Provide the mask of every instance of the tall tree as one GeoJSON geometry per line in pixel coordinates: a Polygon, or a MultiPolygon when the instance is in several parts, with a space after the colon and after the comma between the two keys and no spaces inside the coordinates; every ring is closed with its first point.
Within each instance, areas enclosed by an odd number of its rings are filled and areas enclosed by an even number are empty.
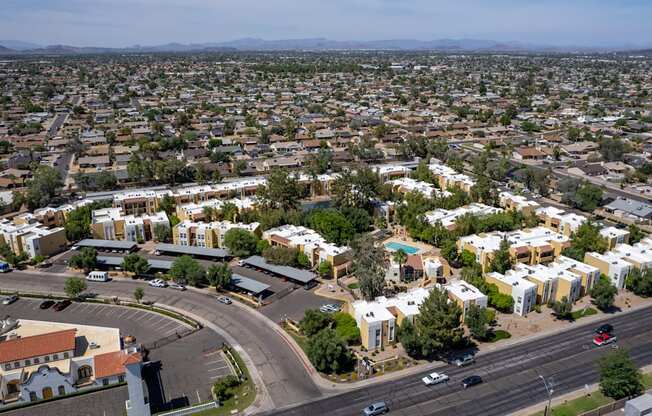
{"type": "Polygon", "coordinates": [[[210,285],[215,286],[216,290],[220,290],[229,286],[231,282],[232,276],[232,272],[230,268],[227,263],[223,262],[210,266],[207,271],[207,279],[210,285]]]}
{"type": "Polygon", "coordinates": [[[513,261],[509,251],[510,247],[510,242],[504,237],[500,244],[499,249],[495,252],[494,257],[490,264],[491,271],[496,272],[503,274],[512,267],[513,261]]]}
{"type": "Polygon", "coordinates": [[[395,251],[393,255],[393,259],[399,266],[399,275],[402,280],[403,277],[403,266],[407,260],[407,256],[406,252],[402,249],[398,249],[400,250],[395,251]]]}
{"type": "Polygon", "coordinates": [[[206,273],[203,267],[199,263],[198,261],[189,256],[186,255],[179,257],[173,262],[169,272],[170,276],[176,281],[186,282],[191,285],[197,286],[203,283],[206,278],[206,273]]]}
{"type": "Polygon", "coordinates": [[[372,237],[368,234],[364,234],[353,240],[351,244],[352,252],[352,268],[353,273],[358,279],[362,295],[367,300],[372,300],[376,297],[382,295],[385,285],[385,257],[384,250],[376,246],[372,237]]]}
{"type": "Polygon", "coordinates": [[[450,302],[446,291],[435,287],[431,291],[429,295],[419,307],[419,314],[415,319],[415,327],[421,341],[421,347],[423,356],[431,356],[459,346],[463,340],[464,336],[460,323],[462,312],[458,304],[454,302],[450,302]]]}
{"type": "Polygon", "coordinates": [[[147,260],[143,257],[135,253],[133,253],[128,255],[123,258],[122,267],[124,271],[132,272],[136,275],[141,275],[149,270],[149,264],[147,260]]]}
{"type": "Polygon", "coordinates": [[[64,291],[68,297],[74,299],[78,298],[83,291],[87,288],[86,282],[83,279],[75,277],[67,278],[64,284],[64,291]]]}
{"type": "Polygon", "coordinates": [[[299,201],[303,194],[303,189],[294,175],[290,175],[287,170],[275,168],[270,173],[267,178],[267,183],[259,189],[257,194],[262,204],[269,208],[278,208],[288,210],[297,208],[299,205],[299,201]]]}
{"type": "Polygon", "coordinates": [[[604,253],[608,247],[608,242],[600,233],[600,228],[595,224],[589,221],[585,221],[572,235],[570,248],[564,249],[563,254],[579,261],[583,261],[584,257],[587,252],[593,252],[604,253]]]}
{"type": "Polygon", "coordinates": [[[594,285],[590,292],[593,301],[598,308],[604,311],[609,309],[613,306],[616,295],[618,291],[616,287],[612,285],[608,278],[602,274],[600,278],[594,285]]]}
{"type": "Polygon", "coordinates": [[[28,207],[32,210],[48,205],[54,196],[56,196],[63,186],[63,182],[60,173],[52,167],[41,165],[40,164],[33,173],[32,178],[27,184],[27,189],[25,193],[25,197],[28,207]]]}
{"type": "Polygon", "coordinates": [[[257,238],[254,234],[246,230],[239,228],[233,228],[225,233],[224,240],[224,245],[228,248],[231,255],[237,257],[245,257],[254,254],[256,251],[257,238]]]}
{"type": "Polygon", "coordinates": [[[472,337],[479,340],[485,340],[489,334],[490,317],[487,309],[481,307],[476,304],[471,304],[468,309],[465,315],[465,320],[464,322],[469,329],[469,331],[472,337]]]}
{"type": "Polygon", "coordinates": [[[630,357],[628,351],[619,349],[602,356],[599,362],[600,374],[600,390],[606,396],[618,400],[623,398],[634,397],[642,393],[643,391],[642,374],[630,357]]]}

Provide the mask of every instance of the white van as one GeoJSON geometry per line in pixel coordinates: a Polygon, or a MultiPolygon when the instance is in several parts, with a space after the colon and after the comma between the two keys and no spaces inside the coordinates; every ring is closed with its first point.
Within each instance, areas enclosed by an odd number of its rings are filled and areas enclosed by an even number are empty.
{"type": "Polygon", "coordinates": [[[93,281],[104,282],[108,282],[109,278],[108,272],[96,271],[92,271],[87,275],[86,280],[93,281]]]}

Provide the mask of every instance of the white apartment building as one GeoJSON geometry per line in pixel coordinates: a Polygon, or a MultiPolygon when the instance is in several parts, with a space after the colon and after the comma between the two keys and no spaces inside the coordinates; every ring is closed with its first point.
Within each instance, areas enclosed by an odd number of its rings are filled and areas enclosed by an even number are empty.
{"type": "Polygon", "coordinates": [[[477,216],[489,215],[498,213],[504,211],[500,208],[497,208],[480,203],[473,203],[468,205],[451,210],[437,209],[430,211],[424,214],[424,219],[432,225],[439,222],[447,229],[453,229],[458,218],[467,214],[477,216]]]}
{"type": "Polygon", "coordinates": [[[17,255],[24,253],[31,258],[38,256],[44,256],[46,257],[59,252],[66,248],[66,240],[65,231],[63,227],[47,228],[37,222],[17,224],[3,218],[0,222],[0,242],[7,244],[12,251],[17,255]]]}
{"type": "Polygon", "coordinates": [[[479,290],[479,289],[467,282],[460,280],[454,280],[444,287],[446,289],[450,299],[456,302],[462,310],[462,320],[464,320],[469,307],[474,304],[482,308],[487,308],[488,297],[479,290]]]}
{"type": "Polygon", "coordinates": [[[507,191],[504,191],[499,194],[499,205],[504,208],[508,210],[513,210],[526,213],[535,212],[540,206],[540,204],[521,195],[517,195],[507,191]]]}
{"type": "Polygon", "coordinates": [[[500,292],[504,294],[511,295],[514,300],[513,312],[518,315],[525,316],[533,309],[536,304],[537,294],[537,285],[525,279],[527,272],[521,271],[509,270],[504,275],[496,272],[485,273],[485,278],[488,283],[496,284],[500,292]]]}
{"type": "Polygon", "coordinates": [[[581,282],[581,292],[580,296],[587,294],[593,287],[600,277],[600,270],[596,267],[590,265],[565,256],[559,256],[553,265],[572,272],[580,276],[581,282]]]}
{"type": "Polygon", "coordinates": [[[233,223],[229,221],[201,222],[196,222],[188,220],[184,220],[178,224],[173,228],[173,242],[178,245],[185,246],[192,246],[210,248],[224,248],[224,238],[227,232],[232,229],[237,228],[245,230],[254,233],[258,230],[260,224],[256,222],[248,224],[240,223],[233,223]]]}
{"type": "Polygon", "coordinates": [[[627,275],[633,266],[630,262],[623,260],[621,255],[611,252],[607,252],[603,254],[595,252],[590,252],[585,254],[584,262],[597,268],[610,279],[611,283],[618,289],[623,289],[627,275]]]}
{"type": "Polygon", "coordinates": [[[428,198],[451,196],[450,192],[441,190],[429,183],[413,179],[408,177],[404,177],[388,181],[387,183],[391,185],[393,189],[397,190],[398,192],[405,193],[417,192],[428,198]]]}

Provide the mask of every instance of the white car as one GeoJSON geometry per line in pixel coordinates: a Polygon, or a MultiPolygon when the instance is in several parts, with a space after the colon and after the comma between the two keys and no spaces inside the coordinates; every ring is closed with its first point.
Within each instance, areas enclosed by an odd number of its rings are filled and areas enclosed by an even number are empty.
{"type": "Polygon", "coordinates": [[[168,285],[169,288],[181,291],[185,291],[186,289],[187,288],[183,285],[175,282],[173,282],[168,285]]]}
{"type": "Polygon", "coordinates": [[[166,282],[160,279],[156,279],[148,282],[148,285],[152,287],[158,287],[162,288],[167,286],[166,282]]]}
{"type": "Polygon", "coordinates": [[[423,383],[426,385],[434,385],[449,381],[449,376],[435,372],[432,373],[422,378],[423,383]]]}

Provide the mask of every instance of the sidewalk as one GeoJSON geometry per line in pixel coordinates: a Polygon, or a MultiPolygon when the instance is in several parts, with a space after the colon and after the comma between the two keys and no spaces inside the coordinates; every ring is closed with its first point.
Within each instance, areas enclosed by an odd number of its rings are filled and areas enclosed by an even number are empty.
{"type": "MultiPolygon", "coordinates": [[[[586,388],[573,391],[560,396],[554,397],[551,403],[552,408],[563,404],[567,402],[584,396],[589,393],[593,393],[599,391],[599,384],[595,383],[584,387],[586,388]]],[[[544,410],[548,401],[544,401],[523,409],[511,414],[511,416],[530,416],[544,410]]],[[[644,373],[652,372],[652,364],[639,369],[644,373]]],[[[615,414],[622,413],[622,411],[618,410],[615,414]]]]}

